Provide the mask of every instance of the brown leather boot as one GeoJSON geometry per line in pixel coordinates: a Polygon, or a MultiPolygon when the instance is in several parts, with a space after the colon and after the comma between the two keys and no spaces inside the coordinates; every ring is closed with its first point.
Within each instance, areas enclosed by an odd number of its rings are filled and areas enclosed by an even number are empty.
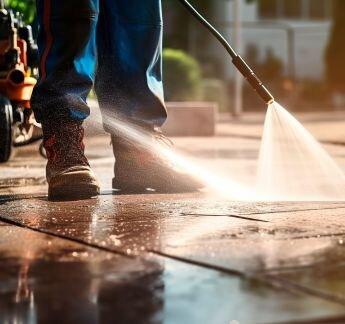
{"type": "Polygon", "coordinates": [[[84,143],[83,145],[84,130],[82,126],[82,122],[68,120],[64,121],[43,122],[42,125],[44,137],[43,141],[43,145],[45,149],[48,160],[46,170],[47,181],[49,186],[48,195],[48,199],[53,200],[74,200],[92,198],[100,193],[100,188],[97,180],[91,169],[87,159],[84,154],[84,143]]]}
{"type": "MultiPolygon", "coordinates": [[[[113,179],[113,189],[118,190],[122,193],[146,193],[150,192],[163,193],[171,193],[192,192],[197,191],[205,186],[202,183],[190,175],[177,168],[172,161],[169,161],[145,145],[145,146],[120,136],[112,136],[112,142],[115,159],[115,165],[114,170],[115,176],[113,179]]],[[[170,149],[173,145],[171,141],[161,133],[160,129],[143,128],[143,132],[148,140],[151,141],[153,148],[157,141],[162,145],[166,145],[170,149]]]]}

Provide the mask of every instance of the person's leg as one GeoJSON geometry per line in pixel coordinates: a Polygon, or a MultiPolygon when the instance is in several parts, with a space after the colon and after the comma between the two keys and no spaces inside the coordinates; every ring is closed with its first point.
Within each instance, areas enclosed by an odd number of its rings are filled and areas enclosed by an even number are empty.
{"type": "Polygon", "coordinates": [[[37,120],[41,122],[44,136],[43,143],[48,158],[47,169],[47,179],[49,187],[49,197],[54,199],[79,198],[93,196],[99,192],[99,187],[86,159],[84,152],[82,120],[88,116],[89,109],[86,103],[86,98],[93,84],[96,55],[95,34],[98,15],[98,0],[37,0],[37,9],[40,28],[39,40],[40,62],[40,78],[34,91],[31,103],[37,120]]]}
{"type": "Polygon", "coordinates": [[[130,122],[157,126],[161,126],[166,118],[166,113],[163,95],[161,59],[162,43],[162,17],[160,0],[103,0],[101,4],[101,13],[97,36],[98,56],[98,65],[95,88],[105,122],[106,129],[108,115],[115,115],[130,122]]]}
{"type": "Polygon", "coordinates": [[[84,120],[89,114],[89,109],[86,103],[86,98],[93,85],[96,57],[95,34],[98,15],[98,0],[37,0],[37,10],[40,29],[38,41],[40,56],[40,78],[34,90],[31,103],[38,121],[55,118],[70,118],[76,120],[84,120]]]}
{"type": "Polygon", "coordinates": [[[193,191],[200,188],[200,184],[186,174],[182,173],[171,167],[171,161],[167,161],[139,141],[135,141],[119,130],[117,119],[124,125],[137,128],[138,131],[143,133],[143,139],[151,141],[152,147],[161,144],[163,135],[154,129],[163,124],[167,117],[164,103],[162,77],[162,16],[160,0],[104,0],[100,18],[97,37],[98,53],[98,68],[96,78],[96,90],[103,116],[105,127],[112,135],[112,141],[115,159],[115,176],[113,180],[113,188],[126,192],[146,192],[148,188],[154,189],[159,192],[170,192],[193,191]]]}

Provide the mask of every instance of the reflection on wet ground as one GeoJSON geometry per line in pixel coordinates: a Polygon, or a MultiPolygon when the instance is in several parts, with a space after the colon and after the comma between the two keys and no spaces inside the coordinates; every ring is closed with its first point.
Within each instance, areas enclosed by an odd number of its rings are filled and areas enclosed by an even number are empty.
{"type": "Polygon", "coordinates": [[[1,282],[0,287],[0,323],[7,323],[111,323],[134,323],[140,321],[153,323],[159,320],[162,312],[163,303],[162,294],[163,290],[162,273],[162,268],[159,263],[130,258],[104,252],[78,244],[36,233],[26,230],[16,228],[1,230],[0,271],[1,282]],[[13,245],[14,237],[18,238],[13,250],[9,245],[13,245]]]}
{"type": "Polygon", "coordinates": [[[292,315],[302,318],[309,316],[326,316],[330,314],[340,314],[343,308],[334,303],[316,297],[269,287],[258,282],[224,275],[216,271],[156,257],[134,258],[106,252],[80,244],[23,229],[4,226],[0,231],[1,240],[0,251],[0,323],[163,323],[227,323],[232,319],[245,323],[285,320],[291,319],[292,315]]]}
{"type": "Polygon", "coordinates": [[[0,310],[0,323],[24,322],[143,323],[228,323],[231,319],[246,323],[325,319],[336,316],[338,321],[345,313],[345,296],[343,292],[343,246],[345,239],[345,226],[343,222],[345,203],[239,203],[213,200],[199,193],[198,195],[174,195],[102,196],[97,199],[75,202],[48,202],[45,198],[9,199],[2,198],[0,202],[0,218],[4,226],[0,226],[0,310]]]}
{"type": "MultiPolygon", "coordinates": [[[[46,161],[38,155],[38,143],[17,150],[16,155],[10,162],[1,165],[0,176],[0,323],[167,323],[208,324],[241,323],[345,323],[344,262],[345,227],[344,223],[345,203],[244,203],[224,201],[217,196],[197,195],[182,195],[112,196],[109,191],[98,199],[80,202],[50,203],[46,200],[47,188],[43,178],[46,161]]],[[[173,139],[178,148],[196,158],[206,169],[217,170],[242,183],[251,183],[256,173],[256,160],[259,150],[259,142],[241,137],[187,138],[173,139]]],[[[114,162],[109,136],[86,137],[88,158],[104,189],[110,188],[114,162]]],[[[328,149],[344,167],[344,149],[329,145],[328,149]]],[[[234,131],[234,125],[220,125],[224,134],[234,131]]],[[[239,134],[248,134],[248,127],[243,128],[239,134]]]]}

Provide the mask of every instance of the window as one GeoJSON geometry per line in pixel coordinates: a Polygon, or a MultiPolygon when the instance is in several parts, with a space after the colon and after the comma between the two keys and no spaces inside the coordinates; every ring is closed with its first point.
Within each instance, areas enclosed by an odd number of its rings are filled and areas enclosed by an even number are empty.
{"type": "Polygon", "coordinates": [[[332,0],[259,0],[259,17],[267,19],[283,18],[290,19],[326,19],[330,18],[332,10],[332,0]]]}
{"type": "Polygon", "coordinates": [[[265,18],[275,18],[277,15],[277,1],[275,0],[260,0],[259,3],[259,13],[260,17],[265,18]]]}
{"type": "Polygon", "coordinates": [[[301,16],[301,0],[284,0],[282,4],[282,16],[288,18],[300,18],[301,16]]]}
{"type": "Polygon", "coordinates": [[[330,0],[324,1],[326,0],[311,0],[310,3],[310,17],[314,19],[324,19],[330,17],[332,9],[332,1],[330,0]]]}

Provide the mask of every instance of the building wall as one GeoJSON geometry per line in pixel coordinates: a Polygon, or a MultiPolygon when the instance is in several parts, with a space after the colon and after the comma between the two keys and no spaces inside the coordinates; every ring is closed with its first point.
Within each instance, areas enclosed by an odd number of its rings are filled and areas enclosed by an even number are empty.
{"type": "MultiPolygon", "coordinates": [[[[242,33],[243,37],[241,54],[245,56],[247,47],[254,43],[258,50],[260,59],[264,60],[267,49],[272,49],[275,55],[283,62],[284,68],[284,73],[287,75],[293,74],[299,79],[308,78],[318,80],[323,78],[325,66],[324,61],[324,55],[328,40],[331,26],[330,20],[314,20],[306,18],[302,19],[285,19],[284,17],[277,19],[264,20],[259,17],[259,9],[257,3],[248,4],[245,0],[242,0],[242,15],[243,28],[242,33]],[[289,44],[288,31],[290,30],[290,42],[289,44]],[[292,63],[294,67],[292,70],[292,63]]],[[[234,1],[218,0],[215,3],[217,19],[217,26],[223,33],[228,40],[233,44],[233,31],[232,27],[233,21],[234,1]]],[[[222,48],[213,43],[208,54],[213,57],[216,57],[224,63],[225,78],[233,77],[234,70],[230,62],[228,57],[222,48]]]]}

